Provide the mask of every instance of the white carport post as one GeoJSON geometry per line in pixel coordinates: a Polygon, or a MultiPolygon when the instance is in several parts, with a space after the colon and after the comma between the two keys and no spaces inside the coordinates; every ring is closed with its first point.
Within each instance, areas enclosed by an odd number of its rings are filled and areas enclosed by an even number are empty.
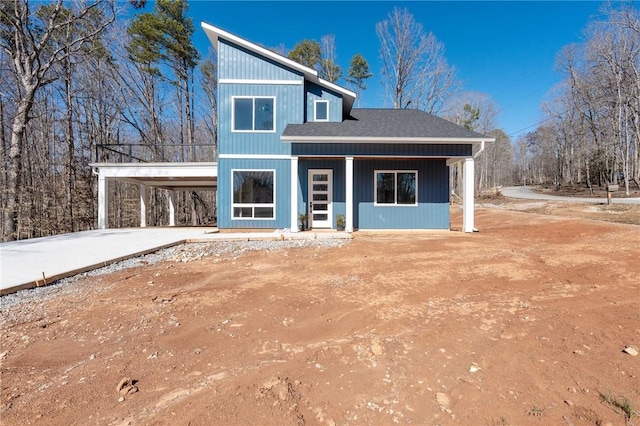
{"type": "Polygon", "coordinates": [[[169,206],[169,226],[175,226],[175,200],[176,192],[173,190],[169,190],[168,192],[169,206]]]}
{"type": "Polygon", "coordinates": [[[139,184],[140,196],[140,227],[146,227],[147,225],[146,218],[147,214],[148,187],[143,184],[139,184]]]}
{"type": "Polygon", "coordinates": [[[471,157],[464,159],[463,172],[463,231],[470,233],[474,232],[474,159],[471,157]]]}
{"type": "Polygon", "coordinates": [[[298,157],[291,157],[291,161],[290,168],[291,166],[290,177],[290,195],[291,199],[290,210],[290,232],[298,232],[298,214],[297,210],[298,206],[298,165],[299,167],[298,157]]]}
{"type": "Polygon", "coordinates": [[[346,163],[345,168],[345,183],[346,181],[345,196],[346,200],[345,201],[346,206],[345,217],[345,228],[346,232],[351,233],[353,232],[353,206],[354,208],[353,199],[353,171],[354,157],[346,157],[345,159],[346,163]]]}
{"type": "Polygon", "coordinates": [[[98,229],[107,229],[108,225],[108,179],[102,174],[104,173],[99,172],[98,179],[98,229]]]}

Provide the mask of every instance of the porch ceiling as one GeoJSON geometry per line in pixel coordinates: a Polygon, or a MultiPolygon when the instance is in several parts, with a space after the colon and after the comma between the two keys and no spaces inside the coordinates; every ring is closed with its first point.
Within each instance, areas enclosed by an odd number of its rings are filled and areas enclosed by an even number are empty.
{"type": "Polygon", "coordinates": [[[111,179],[158,188],[169,190],[212,190],[217,188],[217,162],[207,163],[94,163],[90,164],[94,173],[107,179],[111,179]]]}

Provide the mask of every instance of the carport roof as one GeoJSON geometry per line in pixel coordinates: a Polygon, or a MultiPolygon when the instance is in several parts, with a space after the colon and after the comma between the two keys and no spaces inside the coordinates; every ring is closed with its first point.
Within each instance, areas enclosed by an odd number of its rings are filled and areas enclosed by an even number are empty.
{"type": "Polygon", "coordinates": [[[95,173],[108,179],[113,179],[170,190],[209,190],[217,188],[217,162],[203,162],[201,163],[94,163],[90,164],[95,173]]]}
{"type": "Polygon", "coordinates": [[[289,124],[284,130],[281,140],[287,142],[362,142],[369,143],[373,142],[394,143],[469,143],[492,142],[496,139],[473,131],[431,114],[416,109],[357,109],[353,108],[350,117],[340,122],[308,122],[301,124],[289,124]]]}

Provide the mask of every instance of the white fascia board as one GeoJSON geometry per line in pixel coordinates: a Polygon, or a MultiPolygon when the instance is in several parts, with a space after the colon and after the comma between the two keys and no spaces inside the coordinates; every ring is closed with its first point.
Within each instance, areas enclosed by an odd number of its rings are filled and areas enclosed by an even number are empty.
{"type": "Polygon", "coordinates": [[[217,162],[144,162],[142,163],[90,163],[89,166],[96,168],[164,168],[170,168],[174,169],[183,168],[204,168],[217,167],[217,162]]]}
{"type": "Polygon", "coordinates": [[[356,93],[340,86],[318,77],[317,78],[309,80],[317,84],[335,92],[340,93],[343,97],[343,102],[346,102],[343,109],[346,111],[344,112],[350,111],[352,107],[356,97],[356,93]]]}
{"type": "Polygon", "coordinates": [[[157,177],[170,178],[184,178],[195,177],[216,178],[218,172],[217,163],[126,163],[122,164],[104,163],[93,163],[89,166],[98,170],[99,175],[109,178],[116,177],[149,178],[157,177]]]}
{"type": "Polygon", "coordinates": [[[285,142],[308,143],[381,143],[398,144],[402,143],[425,144],[462,144],[490,142],[495,142],[495,138],[465,138],[429,137],[424,138],[404,137],[350,137],[328,136],[281,136],[281,141],[285,142]]]}

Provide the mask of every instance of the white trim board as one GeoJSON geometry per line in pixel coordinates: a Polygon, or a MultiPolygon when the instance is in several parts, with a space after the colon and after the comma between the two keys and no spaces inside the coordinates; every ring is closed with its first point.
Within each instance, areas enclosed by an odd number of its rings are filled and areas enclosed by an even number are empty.
{"type": "Polygon", "coordinates": [[[277,80],[255,79],[220,79],[218,83],[221,84],[245,84],[268,85],[302,85],[304,80],[277,80]]]}

